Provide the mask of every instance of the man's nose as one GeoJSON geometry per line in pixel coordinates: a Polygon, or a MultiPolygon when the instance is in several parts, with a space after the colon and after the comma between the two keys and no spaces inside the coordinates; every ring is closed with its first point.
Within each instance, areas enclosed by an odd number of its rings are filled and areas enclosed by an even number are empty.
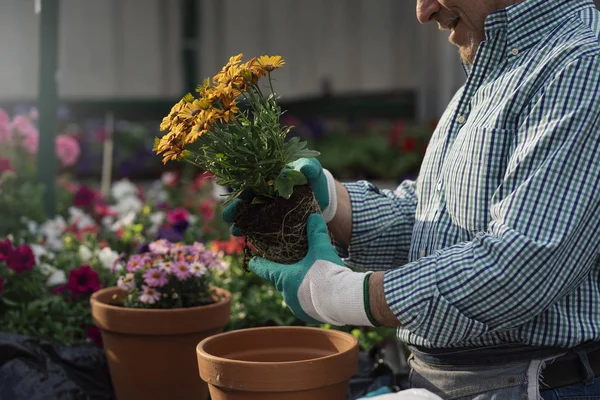
{"type": "Polygon", "coordinates": [[[437,13],[441,7],[438,0],[417,0],[417,4],[416,9],[417,18],[421,24],[425,24],[431,22],[435,13],[437,13]]]}

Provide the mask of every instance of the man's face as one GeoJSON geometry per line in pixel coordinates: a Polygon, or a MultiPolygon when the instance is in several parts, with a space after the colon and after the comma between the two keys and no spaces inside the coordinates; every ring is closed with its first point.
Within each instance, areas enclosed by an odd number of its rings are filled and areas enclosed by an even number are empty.
{"type": "Polygon", "coordinates": [[[458,46],[460,55],[463,61],[467,64],[472,64],[474,60],[477,49],[481,42],[485,40],[485,36],[484,25],[486,17],[493,12],[524,0],[417,0],[417,18],[423,24],[431,22],[437,22],[440,28],[450,30],[449,41],[458,46]]]}

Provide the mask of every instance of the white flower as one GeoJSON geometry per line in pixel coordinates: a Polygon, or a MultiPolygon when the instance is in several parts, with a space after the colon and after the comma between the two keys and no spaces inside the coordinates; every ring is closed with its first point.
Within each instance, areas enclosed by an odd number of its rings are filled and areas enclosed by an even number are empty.
{"type": "Polygon", "coordinates": [[[149,189],[146,192],[146,197],[148,202],[152,204],[156,204],[161,203],[168,201],[169,197],[167,192],[165,191],[161,182],[157,180],[153,182],[149,189]]]}
{"type": "Polygon", "coordinates": [[[65,284],[67,281],[66,275],[65,271],[64,271],[60,269],[56,269],[48,277],[46,282],[47,286],[56,286],[65,284]]]}
{"type": "Polygon", "coordinates": [[[129,226],[133,224],[135,220],[136,216],[136,212],[132,211],[131,211],[122,218],[118,220],[112,225],[111,230],[114,232],[118,231],[121,227],[125,226],[129,226]]]}
{"type": "Polygon", "coordinates": [[[40,263],[41,257],[47,255],[48,251],[42,246],[38,244],[28,244],[31,249],[35,257],[36,263],[36,264],[40,263]]]}
{"type": "Polygon", "coordinates": [[[121,217],[128,214],[132,212],[137,213],[141,211],[143,207],[143,203],[139,198],[132,196],[126,197],[119,199],[117,204],[114,205],[114,209],[121,217]]]}
{"type": "Polygon", "coordinates": [[[78,253],[80,259],[82,263],[87,263],[92,259],[93,255],[92,251],[86,246],[82,244],[82,245],[79,246],[78,253]]]}
{"type": "Polygon", "coordinates": [[[227,198],[223,196],[229,193],[226,187],[219,185],[215,182],[213,180],[212,185],[212,197],[217,201],[223,202],[227,198]]]}
{"type": "Polygon", "coordinates": [[[53,219],[45,221],[39,228],[39,234],[46,239],[45,244],[46,248],[52,251],[57,251],[63,248],[63,243],[61,237],[67,228],[67,224],[65,220],[60,216],[53,219]]]}
{"type": "Polygon", "coordinates": [[[79,231],[80,230],[90,227],[95,227],[96,224],[92,217],[83,211],[75,207],[69,207],[69,216],[70,214],[69,223],[75,225],[79,231]]]}
{"type": "Polygon", "coordinates": [[[137,197],[137,187],[127,179],[123,179],[116,182],[112,185],[111,192],[113,198],[118,201],[128,197],[137,197]]]}
{"type": "Polygon", "coordinates": [[[115,221],[114,222],[114,217],[108,216],[106,216],[102,218],[101,223],[103,227],[107,229],[111,229],[111,228],[115,221]]]}
{"type": "Polygon", "coordinates": [[[165,212],[159,211],[158,211],[149,215],[149,219],[152,225],[148,228],[147,233],[150,235],[156,235],[159,229],[162,225],[164,221],[166,216],[165,212]]]}
{"type": "Polygon", "coordinates": [[[65,271],[53,267],[48,264],[41,264],[39,268],[42,272],[47,277],[46,282],[46,286],[56,286],[64,284],[67,282],[66,274],[65,271]]]}
{"type": "Polygon", "coordinates": [[[105,247],[99,251],[98,254],[99,260],[102,266],[107,269],[111,269],[116,260],[119,258],[119,254],[108,247],[105,247]]]}

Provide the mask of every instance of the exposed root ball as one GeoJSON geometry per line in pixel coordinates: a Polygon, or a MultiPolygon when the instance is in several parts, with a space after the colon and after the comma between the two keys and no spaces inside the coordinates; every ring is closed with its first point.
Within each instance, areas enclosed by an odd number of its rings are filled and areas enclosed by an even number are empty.
{"type": "Polygon", "coordinates": [[[248,240],[256,250],[258,255],[275,262],[283,264],[293,264],[303,259],[306,255],[308,250],[307,225],[308,215],[321,212],[309,185],[295,186],[292,196],[287,200],[283,199],[263,204],[252,204],[244,203],[240,205],[235,223],[239,230],[246,235],[248,240]]]}

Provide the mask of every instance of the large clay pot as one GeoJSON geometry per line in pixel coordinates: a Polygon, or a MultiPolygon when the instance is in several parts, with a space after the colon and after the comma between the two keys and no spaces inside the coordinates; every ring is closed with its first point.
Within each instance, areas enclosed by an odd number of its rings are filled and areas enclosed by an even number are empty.
{"type": "Polygon", "coordinates": [[[153,399],[184,400],[192,399],[205,400],[208,396],[208,389],[205,383],[198,379],[198,368],[194,350],[198,342],[222,331],[229,319],[231,295],[227,290],[216,289],[221,301],[211,305],[178,309],[135,309],[110,305],[115,294],[122,295],[120,289],[114,287],[100,290],[91,296],[91,308],[94,321],[101,331],[112,380],[118,400],[153,399]]]}
{"type": "Polygon", "coordinates": [[[219,334],[203,340],[197,347],[197,353],[201,379],[208,382],[212,400],[244,400],[248,399],[275,400],[342,400],[346,399],[350,377],[356,372],[358,361],[358,342],[353,336],[343,332],[323,329],[302,327],[267,327],[242,330],[219,334]]]}

